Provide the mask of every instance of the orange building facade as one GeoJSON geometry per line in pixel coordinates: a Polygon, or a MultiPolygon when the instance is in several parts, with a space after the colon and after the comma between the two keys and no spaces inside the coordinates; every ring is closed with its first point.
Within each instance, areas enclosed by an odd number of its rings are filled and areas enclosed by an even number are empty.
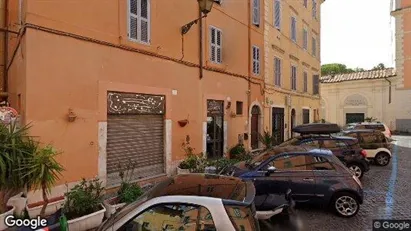
{"type": "Polygon", "coordinates": [[[42,143],[51,144],[63,152],[59,159],[66,169],[60,182],[75,182],[81,179],[97,176],[110,188],[119,184],[119,164],[124,165],[131,163],[136,167],[135,180],[144,181],[175,173],[176,166],[185,156],[182,145],[186,137],[190,136],[190,145],[198,152],[207,153],[208,158],[226,156],[230,148],[240,142],[249,147],[256,136],[252,131],[261,131],[263,126],[262,105],[264,98],[264,60],[263,0],[216,1],[210,13],[191,28],[186,34],[182,35],[181,26],[200,17],[197,1],[164,0],[108,0],[68,1],[14,0],[8,2],[7,13],[8,36],[8,103],[19,111],[23,123],[32,124],[31,135],[39,136],[42,143]]]}
{"type": "Polygon", "coordinates": [[[391,14],[395,19],[396,49],[396,66],[397,76],[403,79],[403,88],[407,89],[411,89],[411,49],[409,49],[411,46],[411,0],[394,0],[394,9],[391,14]]]}

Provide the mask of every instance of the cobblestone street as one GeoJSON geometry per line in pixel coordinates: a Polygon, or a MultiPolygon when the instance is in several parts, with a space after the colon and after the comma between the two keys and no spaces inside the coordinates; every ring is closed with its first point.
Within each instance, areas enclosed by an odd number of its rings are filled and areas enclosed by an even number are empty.
{"type": "MultiPolygon", "coordinates": [[[[411,215],[410,211],[411,205],[411,186],[410,182],[411,178],[411,137],[401,136],[394,136],[396,146],[393,149],[393,157],[389,166],[381,167],[371,164],[371,170],[365,174],[362,180],[364,188],[364,202],[360,209],[359,213],[354,217],[349,219],[340,218],[325,210],[309,208],[299,208],[296,212],[303,222],[304,226],[304,230],[331,230],[335,231],[362,230],[372,230],[372,219],[411,219],[411,215]]],[[[267,223],[261,223],[262,230],[293,230],[283,226],[279,229],[267,223]]]]}

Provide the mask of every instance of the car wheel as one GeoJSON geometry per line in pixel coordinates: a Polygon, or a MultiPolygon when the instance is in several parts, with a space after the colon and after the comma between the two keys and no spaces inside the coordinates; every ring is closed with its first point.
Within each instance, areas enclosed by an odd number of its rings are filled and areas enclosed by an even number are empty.
{"type": "Polygon", "coordinates": [[[358,212],[360,207],[360,204],[356,196],[355,196],[351,193],[343,192],[341,193],[337,193],[333,198],[331,205],[336,214],[341,217],[348,218],[355,216],[358,212]]]}
{"type": "Polygon", "coordinates": [[[353,163],[354,164],[348,164],[348,168],[356,177],[361,178],[363,177],[364,172],[364,168],[361,166],[357,164],[353,163]]]}
{"type": "Polygon", "coordinates": [[[375,157],[375,163],[380,166],[385,166],[389,164],[391,156],[387,153],[385,152],[382,152],[378,153],[375,157]]]}

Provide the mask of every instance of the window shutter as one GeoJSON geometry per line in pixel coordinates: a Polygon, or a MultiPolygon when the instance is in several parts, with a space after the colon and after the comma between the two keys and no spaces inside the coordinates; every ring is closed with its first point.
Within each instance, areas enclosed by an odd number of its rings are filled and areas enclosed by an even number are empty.
{"type": "Polygon", "coordinates": [[[274,12],[275,12],[274,18],[275,20],[274,24],[277,29],[280,29],[281,27],[281,4],[280,0],[275,0],[274,12]]]}
{"type": "Polygon", "coordinates": [[[308,83],[307,78],[308,80],[307,72],[304,72],[303,76],[304,88],[303,87],[304,92],[307,92],[307,87],[308,83]]]}
{"type": "Polygon", "coordinates": [[[291,37],[294,42],[296,42],[296,19],[295,17],[291,17],[291,37]]]}
{"type": "Polygon", "coordinates": [[[313,18],[317,18],[317,11],[316,13],[317,9],[317,4],[316,0],[312,0],[312,16],[313,18]]]}
{"type": "Polygon", "coordinates": [[[312,41],[312,54],[315,58],[316,54],[316,40],[313,36],[312,41]]]}
{"type": "Polygon", "coordinates": [[[308,0],[304,0],[304,4],[303,2],[305,8],[307,8],[308,4],[308,0]]]}
{"type": "Polygon", "coordinates": [[[259,25],[260,23],[260,0],[253,0],[253,24],[255,25],[259,25]]]}
{"type": "Polygon", "coordinates": [[[253,73],[257,75],[261,74],[260,73],[260,51],[258,47],[254,46],[253,45],[252,51],[253,49],[253,73]]]}
{"type": "Polygon", "coordinates": [[[217,63],[221,63],[222,61],[222,34],[221,30],[216,29],[218,28],[211,27],[210,30],[210,60],[213,62],[217,63]]]}
{"type": "Polygon", "coordinates": [[[129,29],[128,36],[130,39],[145,43],[149,43],[150,39],[150,4],[149,0],[129,0],[129,26],[128,24],[129,29]]]}
{"type": "Polygon", "coordinates": [[[308,33],[306,29],[303,29],[303,47],[306,51],[307,50],[308,42],[308,33]]]}

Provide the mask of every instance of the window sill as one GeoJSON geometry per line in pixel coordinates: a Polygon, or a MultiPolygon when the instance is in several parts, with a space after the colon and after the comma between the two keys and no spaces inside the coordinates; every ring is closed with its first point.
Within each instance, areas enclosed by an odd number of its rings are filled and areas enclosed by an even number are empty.
{"type": "Polygon", "coordinates": [[[213,69],[216,69],[222,71],[226,71],[227,67],[227,65],[222,63],[216,63],[212,61],[208,60],[207,60],[205,64],[207,65],[205,66],[213,69]]]}

